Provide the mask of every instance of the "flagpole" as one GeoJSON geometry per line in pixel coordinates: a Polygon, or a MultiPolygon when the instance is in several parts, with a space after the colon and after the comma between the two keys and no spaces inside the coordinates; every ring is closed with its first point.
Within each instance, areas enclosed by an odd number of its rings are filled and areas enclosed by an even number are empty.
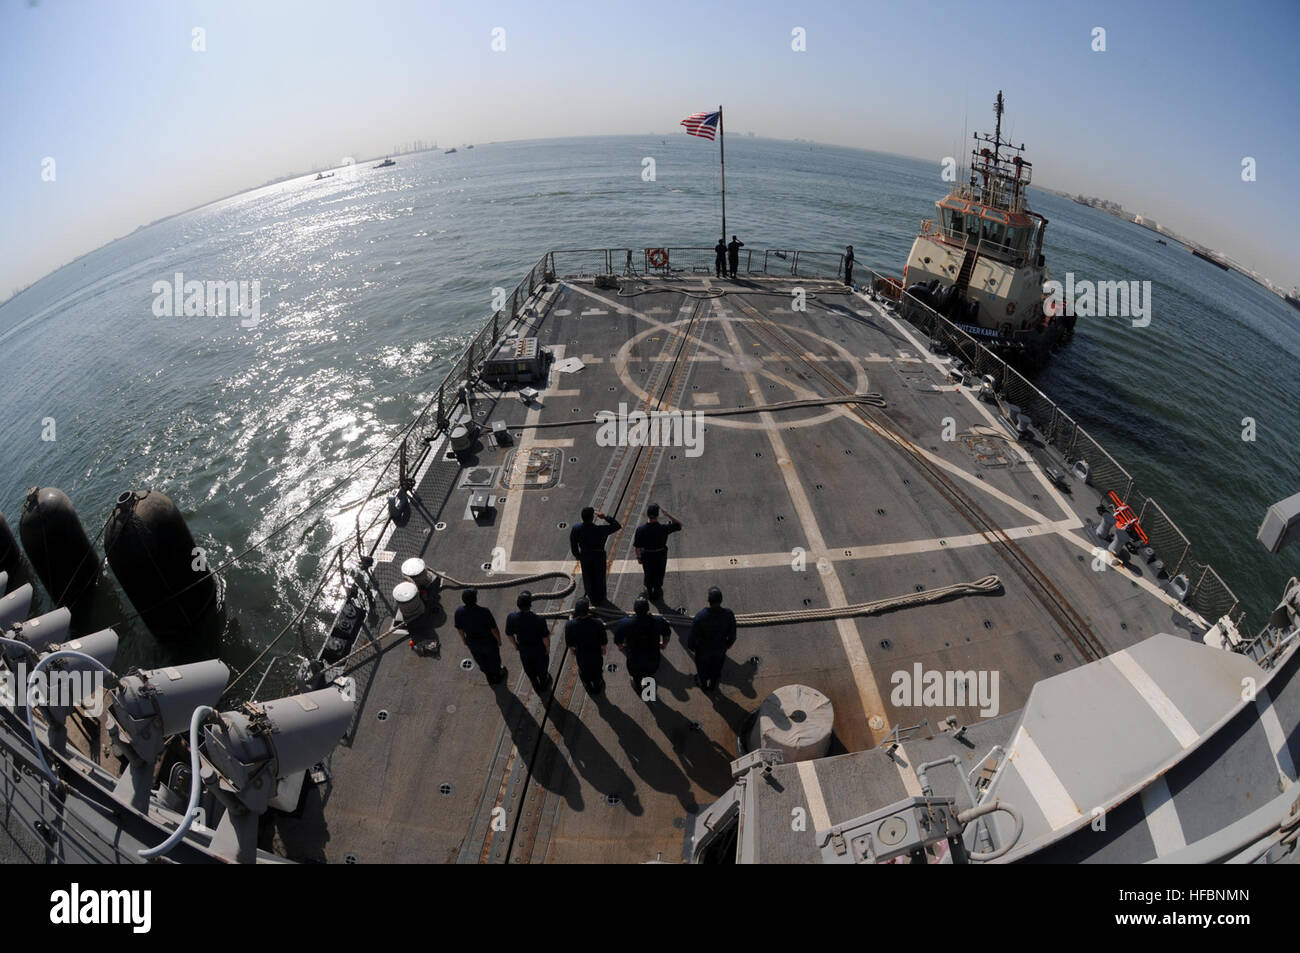
{"type": "Polygon", "coordinates": [[[722,108],[720,103],[719,110],[719,133],[720,155],[721,187],[722,225],[722,242],[726,242],[725,190],[725,138],[724,134],[722,108]]]}

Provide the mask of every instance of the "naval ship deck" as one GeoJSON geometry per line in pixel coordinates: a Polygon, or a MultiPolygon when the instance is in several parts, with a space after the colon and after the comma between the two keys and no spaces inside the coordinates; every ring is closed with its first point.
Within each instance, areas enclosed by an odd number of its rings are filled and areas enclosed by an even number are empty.
{"type": "MultiPolygon", "coordinates": [[[[1064,492],[1045,477],[1043,464],[1066,468],[1057,451],[1037,440],[1012,441],[993,406],[948,379],[949,359],[931,354],[922,335],[877,302],[831,281],[761,278],[721,281],[696,277],[627,280],[620,291],[578,279],[549,284],[517,322],[555,355],[548,379],[531,405],[514,392],[479,387],[471,408],[485,435],[460,457],[439,444],[417,472],[411,517],[383,538],[374,570],[380,594],[370,647],[346,667],[357,683],[357,719],[297,814],[274,819],[275,848],[296,860],[340,862],[631,862],[680,860],[691,819],[730,788],[741,725],[771,691],[796,682],[824,692],[834,705],[835,752],[873,748],[901,728],[933,736],[950,714],[965,726],[985,718],[974,706],[900,706],[891,699],[894,672],[980,671],[998,674],[997,716],[1023,708],[1035,683],[1167,631],[1199,637],[1205,622],[1167,593],[1149,566],[1098,561],[1084,521],[1098,518],[1101,494],[1074,477],[1064,492]],[[714,584],[737,614],[839,607],[999,576],[1002,588],[864,616],[741,628],[715,696],[697,689],[679,625],[658,673],[659,700],[646,704],[635,692],[611,643],[605,693],[589,698],[563,645],[563,621],[552,627],[553,696],[537,697],[507,639],[501,650],[510,677],[489,687],[450,623],[461,593],[444,587],[441,610],[425,613],[411,635],[441,638],[441,656],[420,655],[388,636],[402,560],[419,555],[438,574],[483,583],[549,571],[578,574],[567,531],[588,504],[619,518],[624,529],[610,539],[609,600],[626,612],[643,587],[631,537],[651,501],[678,515],[685,529],[671,538],[665,597],[652,611],[694,614],[714,584]],[[600,446],[591,419],[624,403],[628,410],[748,411],[706,418],[698,456],[681,447],[600,446]],[[840,401],[791,409],[762,409],[782,401],[880,394],[884,406],[840,401]],[[484,519],[471,516],[469,497],[487,487],[495,509],[484,519]],[[499,449],[485,432],[498,419],[508,423],[514,442],[499,449]],[[806,312],[791,310],[796,287],[808,293],[806,312]]],[[[501,628],[521,586],[479,590],[501,628]]],[[[539,612],[568,609],[581,589],[575,593],[533,606],[539,612]]],[[[877,768],[915,782],[888,758],[877,768]]]]}

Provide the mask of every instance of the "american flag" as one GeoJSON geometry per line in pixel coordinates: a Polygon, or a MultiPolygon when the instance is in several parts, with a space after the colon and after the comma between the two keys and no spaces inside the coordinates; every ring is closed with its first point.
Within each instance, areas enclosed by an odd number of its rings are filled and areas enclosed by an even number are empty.
{"type": "Polygon", "coordinates": [[[717,129],[720,114],[717,110],[713,112],[698,112],[681,121],[681,125],[685,126],[688,134],[713,140],[717,129]]]}

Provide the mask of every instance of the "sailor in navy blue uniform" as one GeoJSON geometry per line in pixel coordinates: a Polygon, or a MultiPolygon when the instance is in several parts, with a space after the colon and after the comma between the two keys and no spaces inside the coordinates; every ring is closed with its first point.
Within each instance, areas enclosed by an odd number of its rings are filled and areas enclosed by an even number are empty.
{"type": "Polygon", "coordinates": [[[665,522],[660,521],[660,507],[653,502],[647,508],[647,522],[636,529],[633,543],[644,573],[645,596],[649,599],[660,599],[663,594],[662,589],[668,557],[667,544],[668,536],[683,529],[683,524],[670,513],[664,511],[665,522]]]}
{"type": "Polygon", "coordinates": [[[696,682],[704,691],[712,691],[717,688],[727,651],[736,641],[737,626],[734,612],[722,606],[722,593],[716,586],[708,590],[707,597],[708,605],[695,615],[686,645],[687,649],[694,654],[697,669],[696,682]]]}
{"type": "Polygon", "coordinates": [[[847,245],[844,260],[845,285],[853,286],[852,274],[855,257],[852,245],[847,245]]]}
{"type": "Polygon", "coordinates": [[[727,277],[728,270],[727,261],[727,246],[724,239],[720,238],[714,249],[715,253],[715,276],[719,278],[727,277]]]}
{"type": "Polygon", "coordinates": [[[619,521],[589,506],[581,511],[582,521],[571,528],[570,545],[573,556],[580,561],[582,579],[585,591],[592,604],[600,606],[606,599],[606,572],[607,556],[604,547],[609,536],[622,529],[619,521]],[[597,518],[604,521],[605,526],[594,523],[597,518]]]}
{"type": "Polygon", "coordinates": [[[566,623],[564,634],[565,642],[577,661],[580,677],[590,696],[598,695],[604,689],[603,667],[608,637],[603,622],[590,614],[590,601],[583,597],[576,600],[574,607],[574,617],[566,623]]]}
{"type": "Polygon", "coordinates": [[[739,241],[736,235],[733,234],[731,242],[727,244],[728,261],[730,276],[732,280],[736,279],[738,267],[738,261],[739,249],[744,247],[744,243],[739,241]]]}
{"type": "Polygon", "coordinates": [[[634,603],[634,614],[619,621],[613,626],[614,642],[626,654],[628,671],[636,691],[640,692],[645,688],[643,680],[654,675],[659,667],[662,649],[666,647],[671,635],[671,630],[666,621],[660,616],[650,614],[648,600],[639,597],[634,603]]]}
{"type": "Polygon", "coordinates": [[[491,611],[477,604],[477,589],[467,587],[462,594],[463,605],[457,609],[454,615],[454,625],[475,661],[487,677],[489,684],[497,684],[506,677],[507,671],[501,664],[500,652],[501,636],[491,611]]]}
{"type": "Polygon", "coordinates": [[[522,665],[536,692],[541,695],[550,687],[552,680],[549,671],[549,656],[550,632],[547,622],[531,610],[532,594],[525,590],[517,598],[518,610],[507,615],[505,633],[519,653],[522,665]]]}

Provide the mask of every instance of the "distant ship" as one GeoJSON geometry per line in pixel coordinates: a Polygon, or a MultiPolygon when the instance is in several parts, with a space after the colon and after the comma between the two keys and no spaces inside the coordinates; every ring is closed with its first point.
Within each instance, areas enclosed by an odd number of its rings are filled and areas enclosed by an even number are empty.
{"type": "Polygon", "coordinates": [[[375,169],[395,166],[397,163],[387,156],[384,161],[378,164],[374,167],[375,169]]]}
{"type": "Polygon", "coordinates": [[[1224,270],[1229,270],[1230,265],[1212,253],[1193,247],[1190,251],[1193,255],[1214,265],[1224,270]]]}
{"type": "Polygon", "coordinates": [[[1293,289],[1291,293],[1284,296],[1284,300],[1295,308],[1300,309],[1300,289],[1293,289]]]}
{"type": "Polygon", "coordinates": [[[466,150],[472,149],[475,147],[472,145],[473,144],[465,146],[466,150]]]}
{"type": "Polygon", "coordinates": [[[320,180],[335,176],[334,172],[329,173],[320,173],[316,176],[316,180],[320,180]]]}
{"type": "Polygon", "coordinates": [[[1047,219],[1027,207],[1026,191],[1032,175],[1032,164],[1020,155],[1024,150],[1000,139],[1004,102],[1000,90],[994,102],[996,125],[994,137],[976,133],[967,182],[936,203],[937,220],[924,220],[907,259],[901,286],[908,291],[904,309],[918,304],[933,308],[1001,356],[1025,367],[1042,366],[1053,351],[1071,338],[1076,318],[1071,314],[1056,317],[1045,313],[1043,287],[1050,276],[1042,250],[1047,219]]]}
{"type": "Polygon", "coordinates": [[[1168,243],[1162,239],[1156,239],[1156,244],[1167,246],[1168,243]]]}
{"type": "Polygon", "coordinates": [[[444,154],[449,154],[456,153],[458,150],[454,147],[451,148],[446,150],[445,149],[444,154]]]}

